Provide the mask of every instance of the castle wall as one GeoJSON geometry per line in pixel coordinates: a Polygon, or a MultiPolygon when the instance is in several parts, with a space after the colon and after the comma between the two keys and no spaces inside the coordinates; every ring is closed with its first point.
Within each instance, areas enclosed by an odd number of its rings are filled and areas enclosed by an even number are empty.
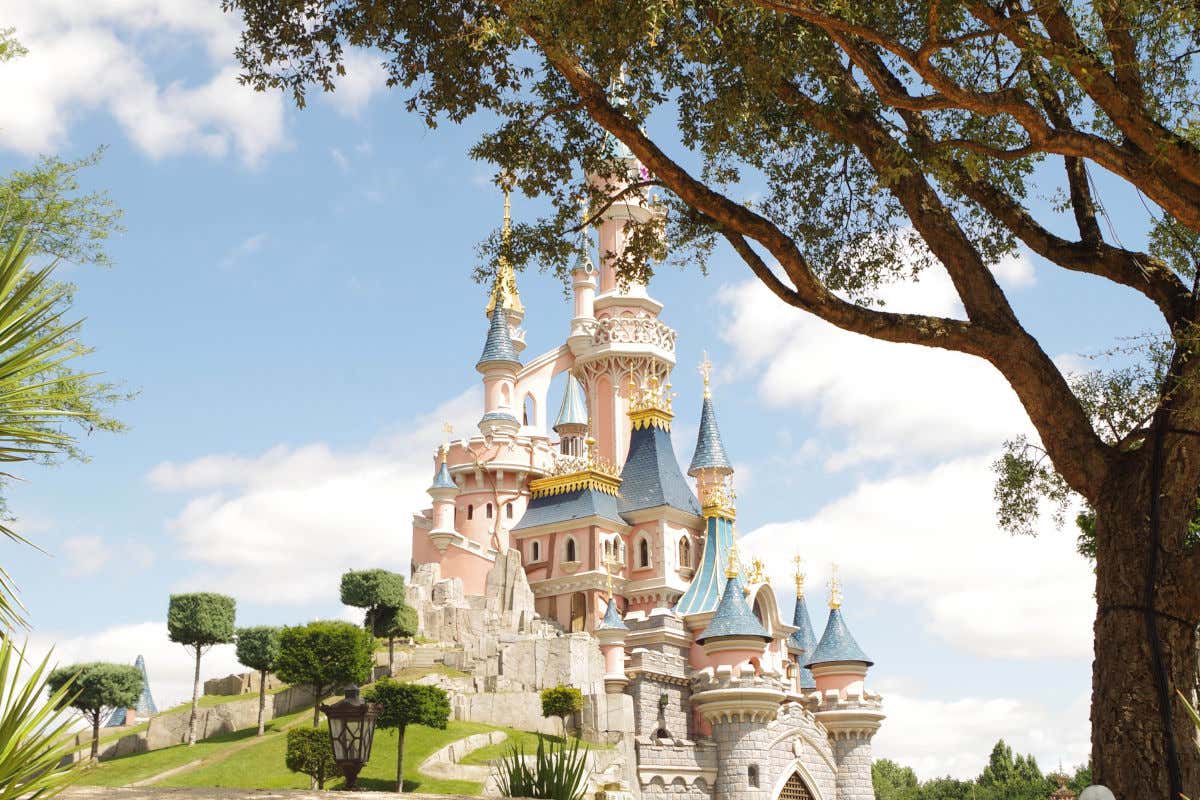
{"type": "Polygon", "coordinates": [[[875,800],[871,774],[872,755],[870,739],[864,736],[850,736],[839,736],[833,740],[833,751],[839,768],[837,778],[838,800],[875,800]]]}
{"type": "Polygon", "coordinates": [[[869,784],[870,766],[868,761],[866,773],[868,784],[867,795],[840,795],[837,788],[837,762],[824,729],[810,713],[797,704],[788,704],[782,707],[778,718],[764,726],[761,722],[723,722],[714,724],[712,738],[716,746],[720,770],[714,785],[713,800],[773,800],[793,772],[799,772],[815,800],[873,800],[869,784]],[[756,786],[752,786],[752,769],[757,771],[756,786]]]}
{"type": "Polygon", "coordinates": [[[717,751],[714,745],[708,742],[655,743],[639,740],[636,747],[638,780],[644,800],[661,800],[669,796],[673,800],[711,800],[718,767],[717,751]]]}

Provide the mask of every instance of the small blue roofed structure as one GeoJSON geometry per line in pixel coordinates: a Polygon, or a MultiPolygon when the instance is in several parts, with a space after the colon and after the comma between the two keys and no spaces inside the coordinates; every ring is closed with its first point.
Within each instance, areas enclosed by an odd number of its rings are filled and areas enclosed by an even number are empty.
{"type": "Polygon", "coordinates": [[[830,613],[825,630],[813,653],[806,658],[805,666],[810,668],[815,665],[837,662],[858,662],[870,667],[873,663],[862,650],[851,634],[844,620],[840,607],[830,608],[830,613]]]}
{"type": "Polygon", "coordinates": [[[696,638],[698,644],[716,638],[733,637],[750,637],[770,641],[771,636],[746,603],[744,590],[739,577],[735,574],[727,578],[723,595],[709,624],[696,638]]]}

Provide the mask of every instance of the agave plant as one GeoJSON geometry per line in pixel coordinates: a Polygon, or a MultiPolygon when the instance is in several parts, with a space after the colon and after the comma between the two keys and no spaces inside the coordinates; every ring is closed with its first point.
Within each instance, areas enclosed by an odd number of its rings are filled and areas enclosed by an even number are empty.
{"type": "Polygon", "coordinates": [[[49,655],[34,668],[23,670],[26,649],[17,650],[11,639],[5,638],[0,643],[0,800],[10,800],[53,797],[67,787],[77,775],[79,762],[70,757],[74,748],[69,729],[73,720],[65,709],[75,691],[70,680],[46,700],[49,655]]]}
{"type": "Polygon", "coordinates": [[[502,796],[509,797],[536,798],[547,800],[583,800],[587,786],[587,747],[581,749],[579,740],[573,740],[569,747],[566,743],[546,745],[545,737],[539,737],[537,750],[531,766],[522,747],[514,746],[493,766],[498,788],[502,796]]]}

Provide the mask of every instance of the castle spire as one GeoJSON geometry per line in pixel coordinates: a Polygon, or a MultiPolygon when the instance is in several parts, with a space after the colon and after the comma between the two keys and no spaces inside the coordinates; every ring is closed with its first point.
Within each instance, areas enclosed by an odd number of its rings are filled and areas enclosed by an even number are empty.
{"type": "Polygon", "coordinates": [[[806,657],[804,666],[811,667],[833,663],[848,662],[870,667],[873,663],[862,650],[850,632],[842,614],[842,596],[841,585],[838,579],[836,565],[834,565],[830,583],[830,611],[825,630],[814,651],[806,657]]]}
{"type": "Polygon", "coordinates": [[[817,642],[804,595],[805,575],[801,568],[802,560],[798,554],[793,560],[795,567],[794,575],[796,595],[792,624],[796,629],[790,636],[789,646],[801,650],[797,658],[800,669],[799,684],[800,690],[811,690],[816,688],[815,680],[811,672],[805,664],[815,651],[817,642]]]}
{"type": "Polygon", "coordinates": [[[705,354],[701,367],[705,387],[700,424],[695,451],[688,471],[689,475],[695,477],[706,471],[722,475],[731,475],[734,471],[725,450],[717,422],[710,389],[710,374],[712,365],[705,354]]]}
{"type": "Polygon", "coordinates": [[[516,284],[515,273],[505,251],[509,243],[511,235],[511,178],[505,177],[502,181],[504,196],[504,213],[502,227],[502,250],[497,260],[496,275],[485,312],[489,317],[498,305],[511,316],[522,317],[524,310],[516,284]]]}

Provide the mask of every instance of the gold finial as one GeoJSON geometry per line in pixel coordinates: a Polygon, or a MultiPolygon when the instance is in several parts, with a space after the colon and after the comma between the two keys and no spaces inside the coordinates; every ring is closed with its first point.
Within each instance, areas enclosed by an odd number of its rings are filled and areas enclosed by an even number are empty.
{"type": "Polygon", "coordinates": [[[842,587],[838,575],[838,565],[835,563],[831,565],[831,574],[829,584],[829,607],[832,609],[840,609],[842,602],[842,587]]]}
{"type": "Polygon", "coordinates": [[[613,585],[613,581],[612,568],[619,563],[616,557],[614,547],[614,551],[605,557],[602,562],[606,571],[606,582],[608,599],[611,600],[614,592],[613,585]]]}
{"type": "Polygon", "coordinates": [[[801,568],[803,561],[801,556],[798,554],[793,557],[794,569],[794,575],[796,594],[798,598],[803,596],[804,588],[805,575],[801,568]]]}
{"type": "Polygon", "coordinates": [[[769,583],[769,579],[765,573],[765,564],[760,558],[756,557],[752,559],[751,568],[751,572],[747,582],[754,584],[758,584],[769,583]]]}
{"type": "Polygon", "coordinates": [[[735,541],[730,546],[727,566],[725,573],[728,580],[738,576],[740,569],[740,564],[737,557],[737,546],[735,541]]]}
{"type": "Polygon", "coordinates": [[[504,196],[502,236],[507,243],[511,232],[511,188],[507,183],[504,187],[504,196]]]}
{"type": "Polygon", "coordinates": [[[448,421],[444,421],[442,426],[442,430],[446,435],[446,440],[440,448],[442,460],[444,463],[451,445],[451,435],[453,432],[453,426],[448,421]]]}
{"type": "Polygon", "coordinates": [[[581,224],[586,224],[588,221],[589,213],[589,202],[587,196],[584,195],[579,198],[581,224]]]}
{"type": "Polygon", "coordinates": [[[710,379],[711,370],[713,365],[709,359],[706,350],[702,354],[702,361],[699,367],[699,371],[703,378],[704,392],[704,396],[707,400],[711,398],[710,379]]]}
{"type": "Polygon", "coordinates": [[[515,274],[505,252],[511,235],[511,200],[512,178],[507,174],[500,177],[501,187],[504,193],[504,205],[502,229],[502,248],[497,261],[496,277],[486,310],[490,315],[498,303],[510,311],[524,312],[516,284],[515,274]]]}

